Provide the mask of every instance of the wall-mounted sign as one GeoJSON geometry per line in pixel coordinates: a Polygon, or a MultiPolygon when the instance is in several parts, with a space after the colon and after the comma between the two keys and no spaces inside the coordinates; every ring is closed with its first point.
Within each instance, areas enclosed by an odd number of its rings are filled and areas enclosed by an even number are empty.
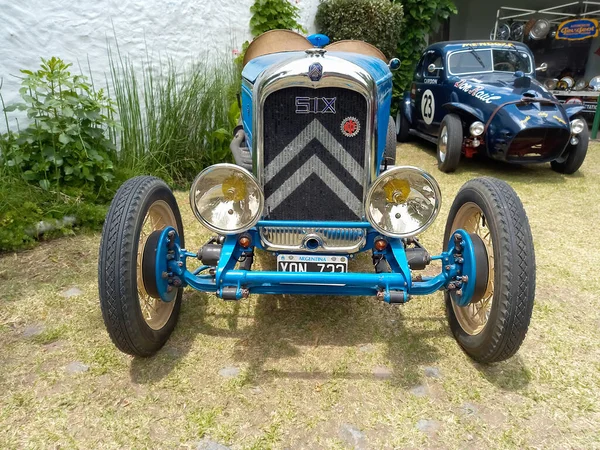
{"type": "Polygon", "coordinates": [[[599,27],[598,20],[594,19],[575,19],[573,20],[568,20],[561,23],[558,28],[556,35],[556,39],[573,40],[579,40],[597,37],[599,33],[599,27]]]}

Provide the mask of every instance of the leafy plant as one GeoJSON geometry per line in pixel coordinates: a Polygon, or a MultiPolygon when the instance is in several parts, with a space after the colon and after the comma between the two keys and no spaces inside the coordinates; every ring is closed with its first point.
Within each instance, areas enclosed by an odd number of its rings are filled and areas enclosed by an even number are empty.
{"type": "MultiPolygon", "coordinates": [[[[287,0],[256,0],[250,10],[252,14],[250,22],[250,29],[254,38],[265,32],[277,29],[283,29],[296,30],[303,33],[308,32],[297,20],[299,17],[299,8],[291,3],[287,0]]],[[[241,74],[244,56],[250,42],[245,40],[241,50],[235,59],[235,64],[239,79],[241,78],[241,74]]]]}
{"type": "Polygon", "coordinates": [[[31,122],[26,128],[15,133],[10,131],[2,137],[0,145],[2,150],[0,162],[10,168],[17,169],[23,179],[38,184],[47,191],[53,186],[58,190],[62,185],[79,186],[90,184],[96,189],[113,179],[113,164],[111,158],[114,154],[114,145],[106,135],[107,129],[117,126],[112,118],[113,104],[102,89],[95,91],[83,75],[72,75],[68,70],[71,65],[55,57],[44,59],[38,71],[21,70],[24,75],[20,92],[23,102],[4,108],[5,113],[18,109],[26,112],[31,122]]]}
{"type": "Polygon", "coordinates": [[[151,173],[182,186],[190,183],[198,172],[208,165],[232,160],[229,145],[239,112],[235,95],[237,84],[235,80],[235,68],[231,59],[224,59],[218,62],[205,60],[179,69],[170,59],[165,63],[148,57],[141,65],[143,70],[136,69],[140,64],[109,50],[112,82],[120,125],[118,165],[132,173],[151,173]]]}
{"type": "Polygon", "coordinates": [[[394,4],[387,0],[323,0],[318,7],[316,21],[319,32],[326,34],[333,41],[348,39],[356,39],[365,41],[377,47],[390,58],[396,56],[397,43],[399,42],[402,24],[403,10],[401,4],[394,4]]]}
{"type": "Polygon", "coordinates": [[[250,28],[251,32],[254,37],[258,36],[263,33],[271,30],[280,29],[296,30],[306,33],[306,29],[296,20],[299,18],[299,8],[291,3],[287,0],[256,0],[250,9],[252,16],[250,22],[250,28]]]}
{"type": "Polygon", "coordinates": [[[401,25],[400,38],[397,44],[397,57],[400,58],[402,64],[400,69],[394,73],[394,98],[402,97],[403,92],[408,89],[412,81],[414,69],[427,43],[427,37],[440,26],[442,21],[457,13],[457,9],[452,0],[393,0],[398,4],[402,4],[404,9],[404,20],[401,25]]]}
{"type": "Polygon", "coordinates": [[[16,250],[31,247],[39,240],[71,234],[76,230],[96,230],[101,228],[107,209],[104,199],[90,198],[86,199],[74,190],[68,194],[51,190],[45,190],[24,180],[15,173],[0,167],[0,238],[0,252],[16,250]]]}

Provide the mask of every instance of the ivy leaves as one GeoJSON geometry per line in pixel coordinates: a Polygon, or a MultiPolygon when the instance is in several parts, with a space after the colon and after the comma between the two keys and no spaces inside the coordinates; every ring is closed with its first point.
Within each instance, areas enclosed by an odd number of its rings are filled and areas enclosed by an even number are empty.
{"type": "Polygon", "coordinates": [[[414,69],[426,44],[426,38],[430,33],[438,28],[441,23],[452,15],[457,13],[457,9],[452,0],[398,0],[394,2],[403,4],[404,12],[404,20],[402,24],[397,50],[397,56],[402,62],[401,68],[394,73],[394,98],[400,98],[409,87],[412,81],[414,69]]]}
{"type": "Polygon", "coordinates": [[[256,0],[250,9],[252,16],[250,22],[250,28],[252,35],[256,37],[265,32],[276,29],[282,29],[297,30],[305,33],[307,32],[297,20],[299,17],[299,8],[292,4],[287,0],[256,0]]]}

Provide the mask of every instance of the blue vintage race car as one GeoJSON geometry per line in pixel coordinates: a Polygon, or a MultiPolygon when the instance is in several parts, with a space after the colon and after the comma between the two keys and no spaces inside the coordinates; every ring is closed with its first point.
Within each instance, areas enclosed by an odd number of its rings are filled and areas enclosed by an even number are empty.
{"type": "Polygon", "coordinates": [[[451,206],[441,252],[430,255],[417,238],[435,219],[441,207],[441,190],[432,176],[415,167],[395,165],[395,126],[390,114],[393,68],[399,67],[399,60],[388,61],[380,51],[364,42],[344,41],[328,45],[325,36],[304,37],[289,31],[276,30],[258,37],[247,50],[243,72],[240,124],[230,145],[237,164],[216,164],[200,172],[190,187],[190,207],[199,221],[216,235],[199,248],[185,241],[181,214],[173,193],[162,180],[148,176],[136,177],[123,184],[112,202],[104,225],[99,256],[99,283],[100,305],[108,332],[118,348],[133,355],[150,356],[163,346],[176,324],[185,287],[211,293],[224,300],[237,301],[254,294],[370,295],[391,304],[408,302],[412,297],[443,291],[451,329],[459,343],[472,358],[484,362],[498,361],[514,355],[526,335],[535,294],[535,257],[529,223],[520,200],[507,183],[491,178],[478,178],[465,183],[451,206]],[[258,252],[278,266],[276,270],[254,270],[253,260],[258,252]],[[363,251],[372,256],[372,268],[352,260],[363,251]],[[434,261],[438,268],[436,277],[418,274],[434,261]]]}
{"type": "Polygon", "coordinates": [[[410,92],[405,93],[396,117],[397,140],[404,141],[412,134],[437,144],[438,168],[445,172],[452,172],[457,168],[462,153],[468,158],[477,153],[484,153],[491,158],[517,164],[550,162],[553,169],[562,173],[571,174],[578,170],[586,156],[589,140],[588,123],[578,114],[583,110],[582,106],[563,107],[535,77],[536,71],[547,69],[544,63],[536,70],[532,53],[527,46],[519,42],[467,41],[452,41],[432,44],[424,52],[416,68],[410,92]]]}

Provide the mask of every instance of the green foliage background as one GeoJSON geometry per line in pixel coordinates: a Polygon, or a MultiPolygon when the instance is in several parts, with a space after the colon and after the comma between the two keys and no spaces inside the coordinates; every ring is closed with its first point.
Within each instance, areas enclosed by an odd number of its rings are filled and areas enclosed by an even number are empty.
{"type": "Polygon", "coordinates": [[[458,11],[451,0],[323,0],[318,9],[316,20],[318,31],[328,35],[334,41],[349,39],[360,39],[375,45],[389,57],[398,57],[401,61],[401,68],[394,73],[394,107],[398,104],[398,100],[411,84],[414,69],[426,45],[426,40],[430,33],[438,29],[441,23],[458,11]]]}
{"type": "Polygon", "coordinates": [[[403,9],[400,4],[394,4],[387,0],[324,0],[319,5],[316,16],[316,22],[319,32],[327,35],[333,42],[348,39],[362,40],[375,46],[390,58],[395,56],[398,42],[401,36],[403,9]]]}
{"type": "Polygon", "coordinates": [[[250,31],[254,37],[271,30],[282,29],[296,30],[305,33],[307,32],[297,20],[299,17],[299,8],[287,0],[256,0],[250,9],[252,16],[250,22],[250,31]]]}
{"type": "Polygon", "coordinates": [[[22,70],[21,103],[5,106],[0,93],[0,100],[8,132],[0,136],[0,252],[17,250],[35,245],[37,241],[73,233],[78,230],[97,230],[101,228],[108,206],[118,186],[128,178],[142,174],[156,175],[179,187],[186,187],[200,170],[209,165],[231,160],[229,145],[239,112],[235,94],[237,86],[232,58],[218,62],[205,60],[179,68],[169,61],[146,59],[141,76],[134,68],[132,60],[110,53],[112,100],[103,89],[95,90],[83,75],[70,74],[68,64],[57,58],[43,59],[39,70],[22,70]],[[10,127],[9,114],[16,110],[27,111],[29,125],[10,127]]]}
{"type": "MultiPolygon", "coordinates": [[[[452,0],[391,0],[402,5],[404,12],[404,19],[402,23],[396,54],[402,64],[400,69],[394,73],[394,99],[399,100],[404,92],[408,89],[411,83],[415,67],[426,45],[427,36],[432,32],[438,29],[441,23],[452,15],[457,13],[457,9],[452,0]]],[[[397,101],[392,103],[397,105],[397,101]]]]}

